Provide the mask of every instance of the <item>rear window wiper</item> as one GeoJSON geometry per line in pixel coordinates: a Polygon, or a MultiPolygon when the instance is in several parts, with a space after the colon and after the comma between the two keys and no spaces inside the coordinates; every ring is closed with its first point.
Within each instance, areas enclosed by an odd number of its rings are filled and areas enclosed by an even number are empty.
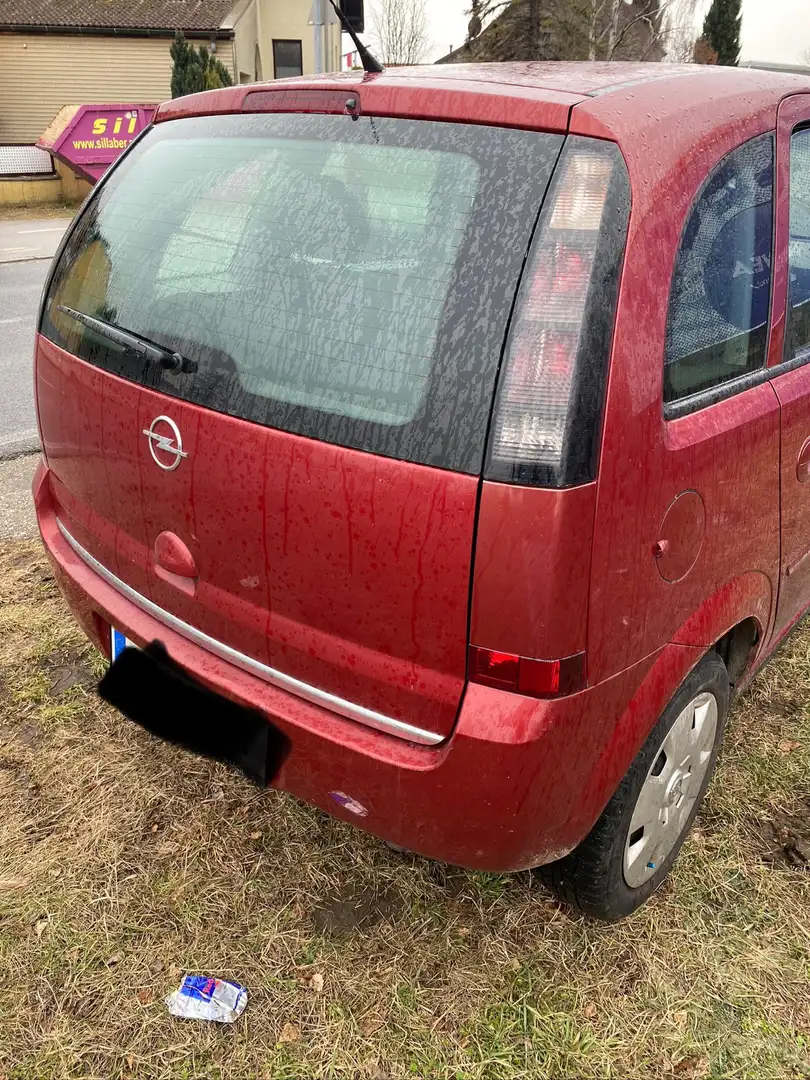
{"type": "Polygon", "coordinates": [[[179,353],[157,344],[126,329],[63,305],[58,305],[57,309],[97,333],[123,347],[125,351],[143,360],[153,363],[159,363],[164,370],[194,373],[199,369],[196,361],[191,360],[179,353]]]}

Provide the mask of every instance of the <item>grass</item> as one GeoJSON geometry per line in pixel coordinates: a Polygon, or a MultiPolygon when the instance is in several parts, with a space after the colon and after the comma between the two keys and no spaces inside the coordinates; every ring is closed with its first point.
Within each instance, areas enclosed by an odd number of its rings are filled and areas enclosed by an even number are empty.
{"type": "Polygon", "coordinates": [[[79,204],[61,202],[57,203],[39,204],[28,206],[0,206],[0,222],[9,221],[23,221],[56,218],[72,218],[75,214],[79,204]]]}
{"type": "Polygon", "coordinates": [[[450,868],[392,852],[377,841],[278,792],[260,792],[236,775],[156,742],[98,701],[91,690],[101,662],[82,640],[54,587],[37,543],[15,543],[0,550],[0,1077],[7,1079],[76,1077],[346,1078],[435,1077],[469,1080],[735,1077],[756,1079],[810,1076],[810,873],[801,861],[810,829],[810,629],[801,630],[734,708],[720,772],[670,885],[633,919],[613,927],[589,923],[558,906],[531,873],[500,877],[450,868]],[[185,972],[218,974],[246,984],[250,1000],[244,1016],[230,1028],[170,1018],[162,1000],[185,972]]]}

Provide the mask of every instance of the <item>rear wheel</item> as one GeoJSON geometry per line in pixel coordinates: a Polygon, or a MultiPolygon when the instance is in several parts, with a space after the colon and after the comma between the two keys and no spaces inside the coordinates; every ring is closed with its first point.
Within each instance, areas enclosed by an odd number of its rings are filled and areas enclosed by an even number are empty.
{"type": "Polygon", "coordinates": [[[729,699],[729,679],[724,663],[716,653],[710,653],[695,667],[670,702],[593,829],[579,847],[562,860],[541,868],[541,876],[563,899],[586,914],[606,920],[616,920],[632,913],[656,891],[668,874],[702,802],[712,776],[722,740],[729,699]]]}

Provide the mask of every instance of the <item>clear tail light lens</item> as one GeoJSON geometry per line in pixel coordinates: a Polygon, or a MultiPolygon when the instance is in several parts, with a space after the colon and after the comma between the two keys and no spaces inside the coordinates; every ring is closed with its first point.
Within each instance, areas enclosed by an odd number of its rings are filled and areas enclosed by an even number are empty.
{"type": "MultiPolygon", "coordinates": [[[[498,389],[487,467],[487,478],[558,487],[587,480],[581,464],[566,462],[571,441],[584,433],[571,430],[576,421],[596,424],[598,416],[576,416],[583,394],[595,397],[587,381],[604,381],[629,204],[623,206],[616,189],[626,185],[626,169],[615,145],[578,138],[569,138],[552,182],[521,286],[498,389]],[[609,333],[604,334],[604,318],[594,320],[602,335],[589,335],[588,310],[603,304],[610,310],[609,333]],[[621,224],[619,242],[604,225],[609,211],[621,224]]],[[[600,416],[602,393],[596,394],[600,416]]]]}

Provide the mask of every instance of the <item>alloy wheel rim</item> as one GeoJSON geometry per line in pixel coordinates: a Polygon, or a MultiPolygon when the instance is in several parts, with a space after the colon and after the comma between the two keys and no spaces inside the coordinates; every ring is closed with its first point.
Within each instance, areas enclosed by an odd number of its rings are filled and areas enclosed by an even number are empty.
{"type": "Polygon", "coordinates": [[[623,865],[624,878],[629,887],[637,888],[651,878],[666,860],[682,835],[701,790],[711,759],[717,733],[718,715],[717,701],[712,693],[704,691],[691,700],[678,716],[663,741],[640,790],[626,836],[623,865]]]}

